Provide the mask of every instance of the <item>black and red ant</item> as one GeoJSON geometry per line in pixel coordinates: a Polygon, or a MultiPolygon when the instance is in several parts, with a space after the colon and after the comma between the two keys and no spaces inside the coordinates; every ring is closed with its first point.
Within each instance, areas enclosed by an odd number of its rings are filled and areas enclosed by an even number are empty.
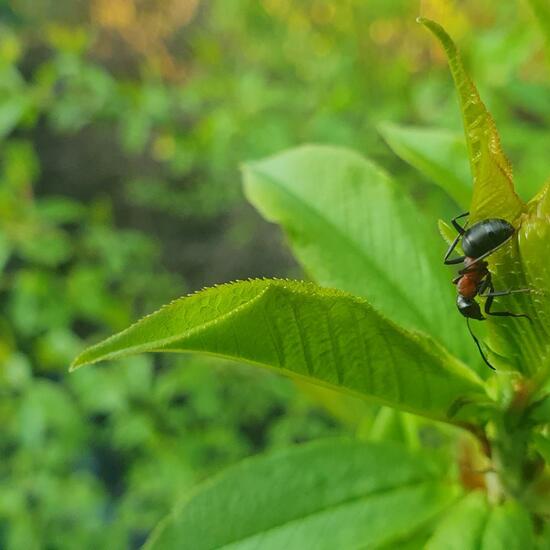
{"type": "Polygon", "coordinates": [[[508,312],[496,312],[491,310],[495,297],[530,291],[523,289],[500,291],[495,291],[492,281],[492,276],[488,268],[488,264],[484,259],[502,246],[511,239],[515,231],[514,227],[506,220],[494,218],[479,221],[466,229],[459,224],[457,220],[469,215],[469,211],[455,217],[450,221],[458,234],[447,250],[444,259],[446,265],[464,263],[464,267],[452,282],[458,286],[457,307],[461,314],[466,317],[469,331],[484,361],[491,369],[495,370],[486,357],[477,338],[473,333],[469,323],[470,318],[482,321],[486,319],[481,312],[480,305],[476,302],[475,297],[486,298],[484,313],[488,316],[515,317],[523,317],[531,321],[528,315],[508,312]],[[464,256],[449,259],[460,239],[464,256]]]}

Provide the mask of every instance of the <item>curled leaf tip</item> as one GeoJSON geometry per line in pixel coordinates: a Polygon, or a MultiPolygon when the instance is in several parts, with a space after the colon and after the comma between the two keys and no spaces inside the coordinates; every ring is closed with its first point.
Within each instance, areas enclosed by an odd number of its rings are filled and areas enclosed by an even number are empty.
{"type": "Polygon", "coordinates": [[[430,19],[423,16],[419,16],[416,18],[416,22],[428,28],[442,32],[443,34],[447,34],[446,33],[441,25],[434,21],[430,19]]]}
{"type": "Polygon", "coordinates": [[[523,203],[515,192],[510,163],[502,149],[498,132],[494,120],[483,103],[475,85],[468,75],[456,45],[442,26],[431,20],[423,18],[421,22],[438,40],[446,53],[458,96],[463,122],[473,182],[473,192],[470,208],[470,222],[492,217],[505,219],[513,223],[525,209],[523,203]]]}
{"type": "Polygon", "coordinates": [[[77,370],[81,367],[87,365],[88,363],[89,362],[84,359],[82,359],[82,354],[79,354],[72,362],[69,367],[69,373],[71,373],[77,370]]]}
{"type": "Polygon", "coordinates": [[[420,23],[433,33],[441,42],[446,51],[449,53],[451,52],[456,53],[456,47],[454,43],[451,38],[442,25],[430,19],[422,17],[417,18],[417,22],[420,23]]]}

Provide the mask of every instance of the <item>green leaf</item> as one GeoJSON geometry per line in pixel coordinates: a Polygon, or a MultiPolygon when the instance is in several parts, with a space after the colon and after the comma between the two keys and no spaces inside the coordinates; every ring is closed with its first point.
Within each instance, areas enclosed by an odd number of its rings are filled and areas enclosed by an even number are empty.
{"type": "Polygon", "coordinates": [[[533,526],[528,511],[515,501],[508,501],[501,505],[491,508],[490,515],[484,530],[481,548],[489,550],[523,550],[529,548],[533,548],[535,540],[533,526]]]}
{"type": "Polygon", "coordinates": [[[523,550],[534,547],[534,536],[533,527],[528,512],[516,502],[508,501],[501,505],[494,507],[490,506],[482,492],[473,492],[449,510],[447,517],[443,520],[426,546],[427,550],[523,550]]]}
{"type": "Polygon", "coordinates": [[[313,284],[276,280],[256,280],[218,286],[175,301],[122,332],[83,352],[74,362],[72,368],[133,353],[156,351],[204,352],[279,370],[287,374],[359,395],[375,398],[380,402],[436,418],[446,419],[450,407],[463,397],[479,401],[487,397],[476,375],[427,336],[405,331],[382,317],[365,302],[344,292],[320,288],[313,284]]]}
{"type": "Polygon", "coordinates": [[[547,0],[529,0],[532,9],[536,16],[539,23],[541,29],[545,37],[546,41],[546,46],[549,57],[550,57],[550,5],[547,0]]]}
{"type": "Polygon", "coordinates": [[[11,253],[11,244],[5,232],[0,231],[0,273],[1,275],[10,257],[11,253]]]}
{"type": "Polygon", "coordinates": [[[325,410],[340,422],[346,425],[351,433],[356,432],[365,424],[370,422],[379,408],[378,406],[368,402],[365,400],[341,391],[336,391],[319,385],[296,380],[295,384],[300,389],[300,393],[306,395],[318,405],[322,406],[325,410]]]}
{"type": "Polygon", "coordinates": [[[405,412],[401,412],[389,407],[382,407],[379,411],[373,422],[368,436],[368,440],[373,441],[394,441],[402,443],[411,450],[420,448],[420,442],[417,423],[418,417],[405,412]]]}
{"type": "Polygon", "coordinates": [[[419,18],[419,22],[428,28],[440,41],[446,52],[459,98],[474,185],[470,210],[470,222],[488,218],[503,218],[513,223],[524,210],[524,204],[515,192],[512,179],[512,168],[502,150],[498,133],[493,119],[483,103],[475,86],[467,74],[455,45],[449,36],[439,24],[427,19],[419,18]]]}
{"type": "Polygon", "coordinates": [[[533,436],[533,439],[535,446],[540,454],[543,458],[546,463],[550,465],[550,439],[544,435],[536,432],[533,436]]]}
{"type": "Polygon", "coordinates": [[[246,195],[266,219],[281,224],[288,236],[295,255],[317,282],[324,286],[338,288],[366,298],[375,308],[399,324],[431,334],[451,351],[464,360],[478,361],[463,319],[456,313],[456,296],[449,274],[442,261],[444,249],[433,224],[427,221],[413,204],[382,170],[356,153],[342,148],[322,146],[305,146],[244,166],[244,182],[246,195]]]}
{"type": "Polygon", "coordinates": [[[451,508],[446,516],[436,529],[434,534],[426,546],[426,550],[467,550],[471,548],[478,548],[483,535],[483,531],[489,515],[489,510],[485,495],[480,492],[472,492],[457,504],[451,508]]]}
{"type": "Polygon", "coordinates": [[[429,531],[427,535],[426,532],[423,531],[418,534],[412,537],[408,537],[403,540],[393,541],[387,545],[380,547],[380,550],[394,550],[397,548],[400,550],[415,550],[424,549],[427,541],[429,538],[429,531]]]}
{"type": "Polygon", "coordinates": [[[425,457],[409,454],[398,446],[362,443],[344,440],[328,440],[287,449],[244,461],[204,484],[182,501],[158,527],[146,545],[147,550],[177,548],[198,550],[224,547],[242,550],[251,548],[298,550],[348,548],[379,548],[415,532],[449,506],[456,499],[457,489],[440,481],[438,472],[425,457]]]}
{"type": "Polygon", "coordinates": [[[8,98],[1,98],[0,105],[0,140],[7,136],[17,125],[20,121],[29,105],[29,99],[23,94],[21,93],[8,98]]]}
{"type": "Polygon", "coordinates": [[[533,421],[538,424],[550,424],[550,394],[546,394],[546,395],[538,400],[532,405],[531,410],[529,417],[530,421],[533,421]]]}
{"type": "Polygon", "coordinates": [[[547,185],[527,206],[527,213],[521,217],[521,224],[515,238],[506,246],[491,256],[490,263],[494,276],[495,288],[499,290],[530,288],[528,293],[516,294],[503,298],[496,309],[528,314],[532,320],[503,318],[490,320],[490,344],[492,349],[507,360],[511,367],[530,377],[536,373],[541,382],[549,375],[550,329],[550,265],[548,261],[550,254],[550,185],[547,185]]]}
{"type": "Polygon", "coordinates": [[[496,273],[504,285],[515,285],[509,288],[528,288],[532,291],[528,294],[514,296],[515,308],[520,308],[530,315],[533,321],[529,331],[514,331],[510,325],[503,324],[499,326],[502,339],[509,339],[508,343],[515,343],[520,350],[525,372],[531,374],[537,372],[542,376],[548,376],[550,363],[548,359],[550,350],[550,265],[548,261],[550,254],[550,184],[547,184],[535,198],[529,202],[527,215],[523,217],[518,233],[517,248],[510,251],[503,251],[502,268],[496,273]]]}
{"type": "Polygon", "coordinates": [[[388,144],[396,154],[415,168],[448,193],[463,210],[467,210],[470,203],[472,191],[471,175],[469,171],[467,157],[467,150],[463,136],[459,136],[447,130],[399,126],[394,124],[385,124],[380,127],[380,131],[388,144]]]}
{"type": "Polygon", "coordinates": [[[542,533],[538,536],[537,541],[536,550],[547,550],[550,546],[550,522],[546,521],[542,527],[542,533]]]}
{"type": "Polygon", "coordinates": [[[485,218],[504,218],[514,223],[517,233],[507,246],[488,257],[496,291],[530,289],[530,293],[514,294],[497,300],[494,310],[528,314],[532,320],[492,317],[488,324],[490,348],[497,363],[521,372],[528,376],[542,369],[550,347],[550,305],[547,296],[550,285],[550,271],[547,260],[550,250],[548,227],[549,201],[545,189],[526,206],[514,192],[510,166],[501,149],[499,137],[492,118],[481,101],[474,85],[466,74],[456,47],[443,29],[437,24],[428,20],[421,20],[439,39],[446,50],[460,100],[474,181],[474,188],[469,223],[485,218]]]}
{"type": "MultiPolygon", "coordinates": [[[[440,219],[438,221],[438,226],[439,232],[444,241],[449,245],[454,241],[457,234],[455,229],[451,227],[448,223],[440,219]]],[[[457,247],[456,249],[459,254],[461,249],[460,243],[457,243],[457,247]]]]}

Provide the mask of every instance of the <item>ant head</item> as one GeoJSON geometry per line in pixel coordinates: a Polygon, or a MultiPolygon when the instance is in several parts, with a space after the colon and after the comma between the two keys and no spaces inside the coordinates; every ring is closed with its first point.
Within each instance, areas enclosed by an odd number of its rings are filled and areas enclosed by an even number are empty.
{"type": "Polygon", "coordinates": [[[466,298],[458,294],[457,301],[457,307],[461,314],[466,317],[478,320],[484,320],[479,304],[473,299],[466,298]]]}

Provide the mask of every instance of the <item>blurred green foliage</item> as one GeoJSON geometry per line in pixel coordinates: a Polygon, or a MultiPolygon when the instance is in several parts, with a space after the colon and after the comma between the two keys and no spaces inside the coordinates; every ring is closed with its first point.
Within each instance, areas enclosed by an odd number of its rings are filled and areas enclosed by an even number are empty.
{"type": "MultiPolygon", "coordinates": [[[[461,130],[455,101],[443,56],[415,23],[419,6],[408,1],[244,0],[165,1],[95,0],[89,2],[0,0],[0,424],[0,548],[137,547],[181,491],[213,471],[264,448],[358,428],[358,419],[325,413],[318,393],[297,391],[289,382],[245,368],[228,370],[213,360],[140,357],[121,361],[116,368],[97,367],[67,375],[68,364],[82,346],[127,326],[132,320],[190,289],[243,276],[284,275],[297,269],[281,246],[278,234],[243,203],[239,183],[239,164],[306,141],[346,145],[369,154],[414,191],[418,201],[437,205],[443,219],[458,209],[435,185],[395,158],[376,129],[385,122],[461,130]]],[[[534,15],[523,2],[467,1],[459,3],[432,1],[423,3],[424,16],[434,10],[461,44],[474,78],[497,121],[523,197],[529,199],[550,171],[547,149],[550,106],[543,36],[534,31],[534,15]]]]}

